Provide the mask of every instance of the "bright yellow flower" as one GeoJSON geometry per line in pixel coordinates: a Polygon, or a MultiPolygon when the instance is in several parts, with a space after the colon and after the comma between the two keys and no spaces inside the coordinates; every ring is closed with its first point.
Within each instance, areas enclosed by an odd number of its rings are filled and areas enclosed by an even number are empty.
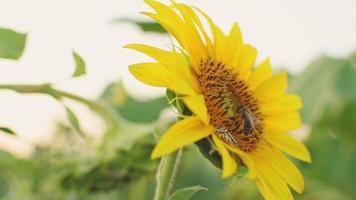
{"type": "Polygon", "coordinates": [[[310,154],[302,143],[290,136],[285,132],[301,127],[301,122],[298,110],[302,107],[302,103],[298,95],[286,94],[287,84],[287,75],[284,71],[273,76],[270,64],[268,59],[253,68],[257,53],[256,49],[243,42],[239,26],[235,23],[227,36],[222,32],[207,15],[197,8],[193,9],[187,5],[173,2],[168,6],[153,0],[145,0],[147,4],[154,9],[155,13],[145,12],[143,13],[161,24],[178,42],[182,49],[178,51],[174,50],[168,51],[141,44],[131,44],[126,47],[142,52],[154,58],[157,62],[135,64],[130,66],[131,73],[139,80],[149,85],[168,88],[181,95],[185,104],[195,115],[180,120],[164,134],[156,146],[152,154],[152,158],[157,158],[173,152],[182,147],[193,143],[207,137],[212,137],[218,151],[222,157],[222,177],[228,177],[234,174],[240,166],[230,154],[237,154],[249,170],[246,177],[255,180],[258,188],[265,198],[269,200],[286,200],[293,199],[289,186],[300,194],[304,189],[304,181],[301,173],[282,151],[303,161],[311,162],[310,154]],[[204,17],[210,27],[210,33],[205,30],[198,14],[204,17]]]}

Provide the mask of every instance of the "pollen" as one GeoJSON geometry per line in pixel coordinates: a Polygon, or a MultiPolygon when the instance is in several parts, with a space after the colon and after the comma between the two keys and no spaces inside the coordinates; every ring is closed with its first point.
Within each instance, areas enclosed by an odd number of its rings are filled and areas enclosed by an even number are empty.
{"type": "Polygon", "coordinates": [[[215,134],[221,139],[228,144],[237,147],[243,151],[250,152],[255,149],[263,131],[263,119],[259,109],[258,103],[249,87],[246,81],[239,79],[239,75],[235,73],[223,63],[211,59],[200,62],[200,71],[196,75],[197,79],[205,101],[210,119],[210,123],[215,129],[215,134]]]}

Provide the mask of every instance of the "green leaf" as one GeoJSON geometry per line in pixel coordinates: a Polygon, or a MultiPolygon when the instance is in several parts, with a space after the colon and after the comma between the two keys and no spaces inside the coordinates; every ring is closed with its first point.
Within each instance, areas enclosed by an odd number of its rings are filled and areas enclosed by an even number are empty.
{"type": "Polygon", "coordinates": [[[155,122],[159,118],[161,111],[168,107],[167,101],[165,97],[159,97],[148,100],[139,100],[132,97],[126,92],[122,83],[123,82],[119,82],[114,84],[110,84],[105,90],[102,95],[100,99],[109,105],[119,114],[127,120],[131,122],[142,123],[150,123],[155,122]]]}
{"type": "Polygon", "coordinates": [[[208,191],[208,189],[204,187],[200,186],[191,186],[193,187],[188,187],[180,189],[173,193],[169,198],[169,200],[188,200],[192,198],[197,192],[202,191],[208,191]]]}
{"type": "Polygon", "coordinates": [[[65,106],[65,108],[69,121],[75,130],[82,136],[84,136],[85,135],[82,130],[80,126],[80,123],[76,115],[75,114],[69,107],[65,106]]]}
{"type": "MultiPolygon", "coordinates": [[[[337,188],[341,194],[349,195],[355,197],[356,193],[354,189],[356,186],[356,182],[354,178],[356,175],[355,169],[356,165],[356,133],[355,135],[356,125],[355,121],[356,117],[356,81],[355,54],[347,58],[333,58],[324,56],[311,63],[305,71],[300,75],[295,77],[291,83],[292,91],[296,92],[301,95],[304,103],[304,107],[302,113],[304,120],[312,126],[312,130],[306,143],[313,157],[313,163],[310,165],[302,165],[303,171],[306,176],[311,179],[316,180],[328,187],[333,188],[337,188]]],[[[318,193],[315,188],[311,188],[310,193],[318,193]]],[[[311,197],[305,199],[324,199],[320,197],[311,197]]],[[[334,198],[327,194],[328,197],[335,199],[348,199],[346,198],[334,198]]],[[[322,191],[330,191],[327,189],[322,189],[322,191]]]]}
{"type": "Polygon", "coordinates": [[[0,58],[10,59],[14,60],[18,60],[21,56],[23,53],[25,47],[27,35],[23,33],[19,33],[9,29],[0,28],[0,58]]]}
{"type": "Polygon", "coordinates": [[[118,18],[114,20],[114,23],[128,23],[133,24],[139,27],[142,31],[147,32],[151,32],[163,34],[161,33],[167,33],[167,31],[159,24],[155,22],[151,21],[143,21],[127,18],[118,18]]]}
{"type": "Polygon", "coordinates": [[[291,90],[299,94],[302,98],[304,105],[302,112],[303,120],[310,123],[315,123],[323,117],[323,113],[326,108],[333,104],[341,101],[356,100],[356,70],[353,66],[350,60],[344,59],[328,58],[330,57],[323,56],[310,64],[302,74],[292,79],[291,86],[291,90]]]}
{"type": "MultiPolygon", "coordinates": [[[[356,196],[356,192],[354,189],[356,186],[356,181],[354,177],[356,176],[356,171],[354,170],[356,166],[356,146],[354,141],[350,140],[350,137],[346,138],[342,136],[335,130],[330,128],[328,124],[320,124],[314,126],[310,137],[307,142],[308,149],[311,151],[313,158],[313,164],[308,164],[303,166],[304,170],[303,171],[305,175],[313,179],[318,180],[331,187],[338,188],[342,193],[350,195],[354,197],[356,196]]],[[[354,131],[350,133],[350,135],[355,133],[354,131]]]]}
{"type": "Polygon", "coordinates": [[[11,135],[16,135],[16,133],[12,130],[10,128],[4,127],[0,127],[0,131],[4,132],[11,135]]]}
{"type": "Polygon", "coordinates": [[[356,52],[352,53],[349,57],[350,62],[352,63],[355,68],[356,68],[356,52]]]}
{"type": "Polygon", "coordinates": [[[78,77],[86,74],[86,66],[85,62],[81,56],[77,53],[74,50],[72,53],[75,64],[75,70],[72,76],[73,77],[78,77]]]}
{"type": "Polygon", "coordinates": [[[205,138],[195,143],[195,144],[198,148],[201,154],[208,160],[216,167],[222,169],[222,160],[220,155],[213,145],[211,139],[205,138]]]}
{"type": "Polygon", "coordinates": [[[320,121],[316,125],[317,127],[321,125],[328,127],[329,131],[335,134],[342,139],[345,143],[354,144],[356,145],[356,133],[355,135],[356,125],[355,121],[356,117],[356,101],[338,101],[327,107],[322,114],[323,116],[320,121]]]}

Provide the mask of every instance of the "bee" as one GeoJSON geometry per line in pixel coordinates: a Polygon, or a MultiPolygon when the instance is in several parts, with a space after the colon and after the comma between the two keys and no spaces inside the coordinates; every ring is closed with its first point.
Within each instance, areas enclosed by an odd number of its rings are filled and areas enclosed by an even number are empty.
{"type": "Polygon", "coordinates": [[[226,129],[227,128],[221,127],[217,129],[216,128],[216,133],[219,138],[227,142],[232,145],[237,145],[238,147],[238,141],[232,136],[231,132],[226,129]]]}
{"type": "MultiPolygon", "coordinates": [[[[252,134],[253,131],[255,131],[255,123],[258,122],[253,115],[249,109],[243,106],[239,106],[237,110],[237,114],[238,112],[241,116],[243,120],[243,132],[245,136],[252,134]]],[[[241,120],[238,126],[241,126],[242,121],[241,120]]]]}

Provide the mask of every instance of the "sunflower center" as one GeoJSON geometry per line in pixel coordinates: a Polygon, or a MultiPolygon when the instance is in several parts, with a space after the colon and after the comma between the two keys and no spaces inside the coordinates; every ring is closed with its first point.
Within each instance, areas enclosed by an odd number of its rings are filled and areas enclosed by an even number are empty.
{"type": "Polygon", "coordinates": [[[238,75],[228,68],[223,63],[209,59],[200,63],[200,73],[197,77],[198,83],[204,97],[210,119],[210,123],[214,126],[216,135],[225,142],[242,150],[242,151],[249,152],[255,149],[258,142],[263,131],[263,120],[259,110],[257,101],[253,96],[251,91],[250,91],[247,83],[239,78],[238,75]]]}

